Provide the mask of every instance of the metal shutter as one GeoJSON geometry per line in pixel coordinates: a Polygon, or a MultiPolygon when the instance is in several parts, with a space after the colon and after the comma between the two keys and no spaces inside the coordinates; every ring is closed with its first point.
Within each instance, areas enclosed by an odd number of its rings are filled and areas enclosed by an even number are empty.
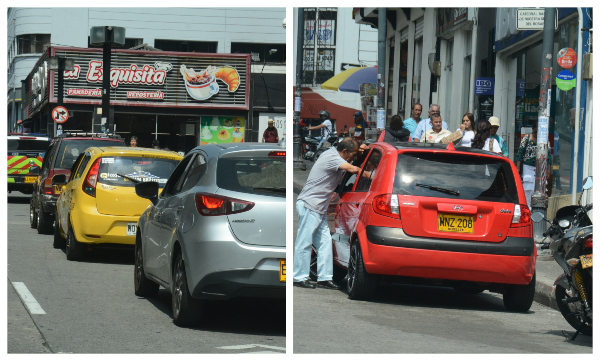
{"type": "Polygon", "coordinates": [[[415,22],[415,40],[419,39],[423,37],[423,30],[424,22],[424,18],[422,17],[415,22]]]}
{"type": "Polygon", "coordinates": [[[401,30],[400,35],[400,43],[402,43],[408,40],[408,26],[401,30]]]}

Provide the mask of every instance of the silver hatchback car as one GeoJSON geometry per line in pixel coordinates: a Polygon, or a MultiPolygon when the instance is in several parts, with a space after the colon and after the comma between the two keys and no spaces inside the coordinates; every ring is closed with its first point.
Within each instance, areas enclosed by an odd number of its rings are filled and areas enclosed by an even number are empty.
{"type": "Polygon", "coordinates": [[[171,175],[159,196],[157,182],[136,183],[136,194],[153,202],[139,218],[135,251],[135,294],[144,297],[156,295],[160,285],[172,293],[173,322],[181,327],[201,322],[206,299],[226,299],[242,297],[285,298],[285,199],[285,184],[286,174],[285,149],[275,144],[253,143],[234,143],[228,144],[199,146],[186,155],[171,175]]]}

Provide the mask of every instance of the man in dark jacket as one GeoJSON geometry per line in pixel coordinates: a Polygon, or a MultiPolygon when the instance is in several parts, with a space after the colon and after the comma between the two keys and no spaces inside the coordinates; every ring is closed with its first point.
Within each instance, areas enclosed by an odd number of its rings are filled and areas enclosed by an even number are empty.
{"type": "Polygon", "coordinates": [[[268,126],[265,130],[263,134],[262,142],[265,143],[278,143],[279,141],[278,133],[276,128],[274,127],[274,123],[273,119],[269,119],[268,122],[268,126]]]}
{"type": "Polygon", "coordinates": [[[406,142],[410,141],[409,139],[410,135],[410,131],[403,127],[403,123],[402,118],[398,115],[394,115],[391,119],[390,125],[385,128],[384,141],[388,143],[402,142],[406,142]]]}

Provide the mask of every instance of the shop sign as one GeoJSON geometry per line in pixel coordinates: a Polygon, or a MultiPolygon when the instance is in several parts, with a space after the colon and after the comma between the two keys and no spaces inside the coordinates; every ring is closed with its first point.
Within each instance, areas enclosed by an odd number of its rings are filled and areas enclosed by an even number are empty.
{"type": "Polygon", "coordinates": [[[563,48],[558,52],[557,57],[557,61],[559,65],[563,68],[567,69],[572,67],[576,64],[577,60],[577,55],[575,51],[573,49],[569,48],[563,48]]]}
{"type": "Polygon", "coordinates": [[[243,142],[244,140],[244,131],[245,119],[242,117],[229,117],[207,116],[201,116],[201,145],[210,144],[232,143],[243,142]]]}
{"type": "MultiPolygon", "coordinates": [[[[336,25],[335,20],[319,20],[317,33],[318,39],[320,43],[325,43],[335,45],[335,29],[336,25]]],[[[315,20],[306,20],[304,30],[305,28],[305,39],[304,46],[309,46],[314,45],[315,31],[315,20]]]]}
{"type": "Polygon", "coordinates": [[[493,95],[494,93],[494,89],[495,79],[491,77],[482,77],[476,79],[475,82],[474,94],[477,95],[493,95]]]}
{"type": "MultiPolygon", "coordinates": [[[[544,20],[545,8],[530,8],[528,9],[517,9],[517,30],[543,30],[544,26],[544,20]]],[[[558,27],[558,11],[555,11],[555,29],[559,28],[558,27]]]]}
{"type": "Polygon", "coordinates": [[[524,97],[525,95],[525,81],[522,79],[517,79],[516,84],[517,89],[516,90],[516,96],[520,97],[524,97]]]}
{"type": "Polygon", "coordinates": [[[576,86],[576,78],[574,74],[568,70],[563,70],[557,74],[556,81],[556,85],[560,90],[567,91],[571,89],[576,86]]]}

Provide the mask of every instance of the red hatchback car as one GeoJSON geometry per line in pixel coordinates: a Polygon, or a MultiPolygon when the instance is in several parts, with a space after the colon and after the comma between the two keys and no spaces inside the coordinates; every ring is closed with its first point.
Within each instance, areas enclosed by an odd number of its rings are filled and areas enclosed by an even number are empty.
{"type": "Polygon", "coordinates": [[[331,201],[328,217],[333,242],[334,258],[334,278],[339,280],[347,274],[347,290],[351,299],[366,299],[374,295],[379,279],[391,277],[411,282],[434,281],[436,285],[452,286],[459,292],[477,293],[487,290],[503,294],[505,307],[510,311],[527,312],[534,298],[536,249],[533,239],[533,228],[522,185],[517,169],[509,159],[487,151],[461,147],[449,150],[445,145],[417,143],[375,143],[354,164],[362,168],[358,175],[348,173],[344,175],[331,201]],[[361,176],[364,171],[373,172],[371,177],[361,176]]]}

